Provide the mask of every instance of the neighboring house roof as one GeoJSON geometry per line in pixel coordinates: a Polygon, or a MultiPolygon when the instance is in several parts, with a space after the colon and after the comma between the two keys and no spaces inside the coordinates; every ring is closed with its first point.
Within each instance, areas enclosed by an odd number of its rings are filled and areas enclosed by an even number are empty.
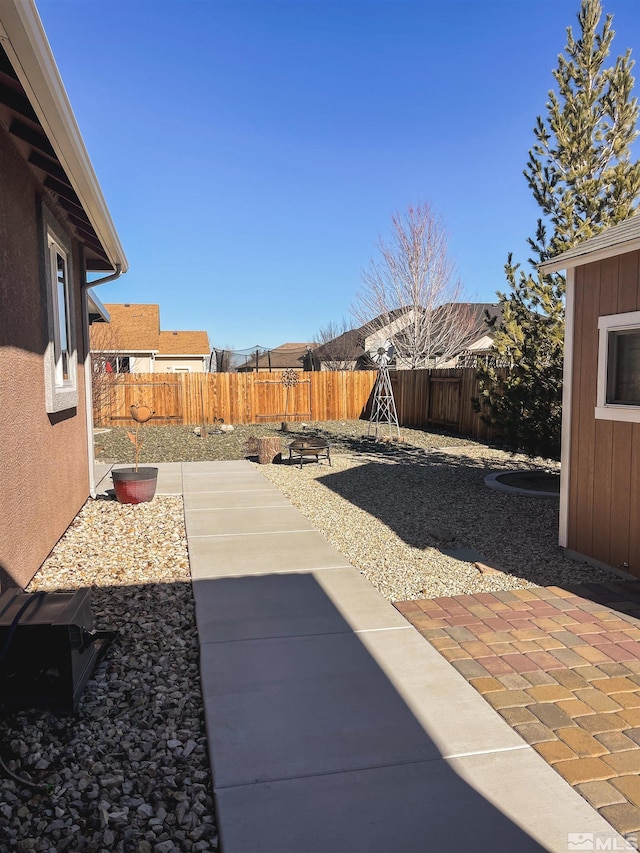
{"type": "MultiPolygon", "coordinates": [[[[361,327],[350,330],[318,347],[315,354],[320,360],[335,360],[339,358],[357,360],[366,357],[366,348],[374,338],[384,337],[386,327],[411,310],[410,308],[402,308],[380,315],[361,327]]],[[[453,304],[464,310],[468,310],[471,321],[471,329],[467,346],[471,345],[473,341],[492,333],[485,323],[486,311],[492,317],[497,317],[495,328],[500,326],[503,317],[501,303],[447,303],[435,309],[434,316],[437,323],[438,316],[445,316],[453,304]]],[[[397,332],[391,332],[388,337],[392,337],[397,332]]],[[[401,333],[402,329],[396,330],[401,333]]]]}
{"type": "Polygon", "coordinates": [[[357,360],[365,355],[364,345],[365,337],[365,326],[347,331],[333,339],[317,347],[314,354],[320,361],[326,360],[327,361],[348,361],[357,360]]]}
{"type": "Polygon", "coordinates": [[[477,338],[483,337],[493,331],[487,327],[486,320],[487,313],[491,318],[495,317],[496,319],[493,329],[499,328],[503,319],[502,303],[447,303],[436,310],[436,318],[439,312],[445,313],[452,305],[458,306],[462,310],[468,312],[470,323],[469,337],[470,343],[477,338]]]}
{"type": "Polygon", "coordinates": [[[576,246],[538,265],[540,271],[547,274],[593,262],[624,253],[640,250],[640,214],[636,213],[621,223],[606,229],[594,236],[585,240],[576,246]]]}
{"type": "Polygon", "coordinates": [[[110,339],[119,351],[153,352],[157,351],[160,332],[160,320],[159,305],[155,304],[109,304],[105,305],[110,315],[110,339]]]}
{"type": "Polygon", "coordinates": [[[187,355],[209,356],[210,352],[208,334],[204,331],[161,331],[159,335],[158,344],[158,355],[176,355],[178,354],[187,355]]]}
{"type": "Polygon", "coordinates": [[[189,355],[208,356],[210,351],[207,331],[160,331],[160,310],[158,304],[128,304],[109,304],[105,306],[110,316],[110,325],[109,334],[106,338],[97,331],[90,330],[92,341],[92,348],[96,351],[104,350],[106,344],[110,351],[150,353],[157,353],[165,355],[189,355]]]}
{"type": "Polygon", "coordinates": [[[85,260],[88,271],[118,270],[126,273],[128,264],[92,166],[33,0],[0,0],[0,122],[6,126],[15,144],[37,180],[66,212],[70,224],[85,247],[85,260]]]}

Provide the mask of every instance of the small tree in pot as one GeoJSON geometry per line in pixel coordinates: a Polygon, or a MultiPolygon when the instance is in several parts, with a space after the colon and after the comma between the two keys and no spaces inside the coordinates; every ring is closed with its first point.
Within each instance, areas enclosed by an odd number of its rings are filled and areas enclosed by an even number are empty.
{"type": "Polygon", "coordinates": [[[154,413],[149,407],[135,404],[130,407],[130,414],[136,423],[135,432],[128,432],[128,436],[134,447],[134,467],[111,470],[117,500],[122,503],[135,504],[152,500],[155,494],[157,482],[158,468],[154,467],[139,467],[139,461],[141,449],[144,442],[139,433],[142,425],[151,419],[154,413]]]}

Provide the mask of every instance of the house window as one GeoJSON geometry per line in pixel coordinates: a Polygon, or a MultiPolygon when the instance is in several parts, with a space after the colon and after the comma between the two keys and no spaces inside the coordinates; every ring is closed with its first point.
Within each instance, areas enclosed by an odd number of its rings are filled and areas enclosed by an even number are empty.
{"type": "Polygon", "coordinates": [[[49,239],[49,251],[51,266],[51,279],[54,283],[55,324],[54,345],[54,355],[56,366],[56,384],[61,387],[70,382],[70,343],[71,337],[69,309],[70,305],[67,254],[56,242],[50,234],[49,239]]]}
{"type": "Polygon", "coordinates": [[[109,356],[106,361],[105,370],[111,373],[131,373],[131,359],[127,356],[109,356]]]}
{"type": "Polygon", "coordinates": [[[45,266],[48,340],[44,356],[46,409],[49,414],[76,407],[78,403],[77,376],[77,360],[75,326],[75,305],[73,289],[73,274],[70,247],[67,238],[47,209],[43,208],[44,243],[45,247],[45,266]]]}
{"type": "Polygon", "coordinates": [[[599,318],[599,349],[596,418],[602,419],[640,422],[640,312],[631,312],[623,314],[612,315],[599,318]]]}

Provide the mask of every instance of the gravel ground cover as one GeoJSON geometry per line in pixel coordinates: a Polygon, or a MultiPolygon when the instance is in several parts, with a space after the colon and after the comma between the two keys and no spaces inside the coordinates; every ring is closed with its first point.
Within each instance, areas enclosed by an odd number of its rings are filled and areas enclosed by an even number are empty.
{"type": "MultiPolygon", "coordinates": [[[[145,463],[162,462],[233,460],[245,458],[247,441],[251,437],[280,436],[284,448],[288,442],[305,435],[315,435],[327,437],[335,451],[348,450],[355,452],[370,449],[373,443],[367,436],[369,424],[365,421],[334,421],[330,422],[291,423],[287,433],[282,433],[279,424],[238,425],[229,433],[216,432],[211,426],[210,433],[204,440],[194,434],[194,427],[184,426],[144,426],[144,445],[141,458],[145,463]]],[[[125,463],[133,462],[133,448],[127,436],[128,427],[117,427],[95,435],[95,457],[97,461],[125,463]]],[[[412,449],[423,449],[441,446],[466,445],[468,440],[436,433],[403,428],[402,435],[406,452],[412,449]]],[[[377,446],[377,453],[391,452],[394,445],[383,443],[377,446]]]]}
{"type": "MultiPolygon", "coordinates": [[[[175,461],[191,459],[238,459],[247,457],[247,440],[252,436],[280,436],[286,462],[286,443],[305,434],[325,437],[331,444],[332,467],[309,460],[303,465],[273,464],[258,467],[313,523],[384,596],[393,601],[526,587],[609,580],[613,573],[569,560],[557,544],[558,499],[514,495],[488,489],[483,482],[487,473],[520,469],[547,472],[559,472],[558,462],[531,459],[464,438],[402,427],[401,442],[370,440],[367,421],[338,421],[289,425],[289,432],[283,435],[278,424],[236,426],[231,433],[198,438],[190,427],[151,427],[147,432],[146,461],[175,461]],[[484,573],[474,566],[475,560],[460,556],[462,548],[480,555],[498,573],[484,573]]],[[[124,427],[95,437],[102,460],[128,461],[131,451],[124,427]]]]}
{"type": "Polygon", "coordinates": [[[338,440],[332,453],[333,468],[310,461],[301,468],[284,464],[258,467],[277,486],[384,596],[393,601],[537,586],[572,584],[584,581],[603,582],[617,577],[611,572],[570,560],[557,544],[559,499],[508,494],[486,488],[483,478],[489,473],[517,468],[545,472],[559,471],[559,463],[540,459],[535,460],[467,440],[403,429],[401,444],[375,444],[354,438],[338,440]],[[496,568],[498,572],[484,572],[475,567],[477,562],[496,568]]]}
{"type": "Polygon", "coordinates": [[[0,776],[0,851],[134,851],[138,853],[217,850],[217,839],[200,688],[198,648],[181,498],[157,496],[153,502],[133,507],[106,500],[88,501],[32,582],[27,591],[71,591],[89,585],[96,628],[117,630],[117,639],[87,685],[75,715],[61,716],[41,709],[5,712],[0,720],[0,752],[11,770],[42,786],[40,793],[0,776]]]}

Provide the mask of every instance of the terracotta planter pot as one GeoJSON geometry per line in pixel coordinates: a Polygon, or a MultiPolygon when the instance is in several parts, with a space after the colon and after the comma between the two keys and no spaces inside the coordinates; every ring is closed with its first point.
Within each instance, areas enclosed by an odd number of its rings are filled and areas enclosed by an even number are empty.
{"type": "Polygon", "coordinates": [[[152,500],[155,494],[157,482],[158,469],[154,467],[140,467],[137,472],[134,468],[124,468],[112,470],[111,474],[117,499],[120,503],[135,504],[152,500]]]}

